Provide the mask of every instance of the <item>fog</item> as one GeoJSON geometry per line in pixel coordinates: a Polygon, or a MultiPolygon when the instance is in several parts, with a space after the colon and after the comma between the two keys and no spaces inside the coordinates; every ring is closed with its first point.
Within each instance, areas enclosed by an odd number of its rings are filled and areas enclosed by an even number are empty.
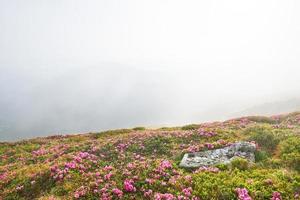
{"type": "Polygon", "coordinates": [[[139,126],[153,127],[172,126],[209,121],[222,120],[247,114],[272,114],[278,112],[290,112],[300,108],[299,94],[300,88],[300,2],[293,0],[289,1],[273,0],[259,1],[223,0],[200,1],[158,0],[113,0],[105,1],[53,0],[49,1],[39,0],[0,0],[0,141],[11,141],[55,134],[65,134],[80,133],[139,126]]]}

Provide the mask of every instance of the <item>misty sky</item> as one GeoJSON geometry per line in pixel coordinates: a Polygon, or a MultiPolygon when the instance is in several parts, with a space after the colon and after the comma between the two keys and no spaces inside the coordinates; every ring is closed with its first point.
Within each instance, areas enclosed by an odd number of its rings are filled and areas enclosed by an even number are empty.
{"type": "Polygon", "coordinates": [[[139,126],[148,126],[179,125],[214,120],[223,120],[248,108],[270,102],[283,101],[300,97],[300,2],[295,0],[286,1],[282,0],[212,0],[208,1],[190,0],[185,1],[173,0],[80,0],[0,0],[0,140],[13,140],[53,134],[83,132],[139,126]]]}

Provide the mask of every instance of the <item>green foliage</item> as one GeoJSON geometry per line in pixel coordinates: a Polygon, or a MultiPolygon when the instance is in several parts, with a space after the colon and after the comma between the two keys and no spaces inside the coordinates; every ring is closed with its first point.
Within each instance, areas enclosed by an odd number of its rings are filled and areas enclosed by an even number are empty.
{"type": "Polygon", "coordinates": [[[257,200],[270,199],[272,195],[273,191],[280,191],[283,199],[293,199],[294,192],[296,191],[298,187],[297,185],[299,177],[298,175],[290,174],[283,173],[283,171],[277,170],[253,170],[245,171],[236,170],[232,171],[222,171],[218,173],[201,172],[194,175],[193,179],[195,183],[194,192],[195,195],[200,196],[202,200],[236,199],[235,188],[246,188],[249,192],[251,197],[257,200]],[[266,184],[266,180],[271,180],[273,184],[266,184]]]}
{"type": "Polygon", "coordinates": [[[224,171],[224,170],[228,170],[229,168],[230,167],[226,164],[218,164],[214,167],[216,167],[221,170],[224,171]]]}
{"type": "Polygon", "coordinates": [[[265,167],[276,169],[282,168],[283,163],[281,159],[273,158],[266,160],[264,164],[265,164],[265,167]]]}
{"type": "Polygon", "coordinates": [[[118,153],[113,144],[106,144],[106,145],[102,147],[99,151],[99,153],[106,156],[106,158],[107,156],[106,161],[112,161],[117,160],[118,154],[118,153]]]}
{"type": "Polygon", "coordinates": [[[18,179],[10,183],[9,187],[15,187],[21,183],[24,187],[24,189],[20,191],[15,191],[10,193],[7,198],[10,199],[23,199],[20,197],[24,197],[26,199],[33,199],[39,196],[44,192],[50,191],[55,185],[55,181],[50,177],[50,173],[48,170],[47,172],[40,174],[35,180],[33,184],[31,177],[24,177],[24,179],[18,179]]]}
{"type": "Polygon", "coordinates": [[[271,132],[273,129],[268,125],[254,125],[256,126],[251,126],[247,128],[242,130],[242,134],[247,136],[252,135],[256,133],[260,133],[262,134],[267,132],[271,132]]]}
{"type": "Polygon", "coordinates": [[[132,132],[132,129],[118,129],[114,130],[111,130],[105,131],[98,133],[92,133],[92,136],[97,139],[99,138],[103,138],[108,137],[113,135],[126,134],[132,132]]]}
{"type": "Polygon", "coordinates": [[[186,125],[180,128],[183,130],[196,130],[201,126],[197,124],[188,124],[190,125],[186,125]]]}
{"type": "Polygon", "coordinates": [[[273,152],[276,148],[279,142],[279,139],[275,136],[270,128],[262,126],[256,126],[244,131],[244,133],[248,134],[249,136],[249,138],[248,139],[256,142],[259,146],[259,147],[268,152],[273,152]]]}
{"type": "Polygon", "coordinates": [[[249,120],[255,122],[260,123],[275,124],[277,123],[277,121],[271,118],[262,116],[252,116],[248,117],[249,120]]]}
{"type": "Polygon", "coordinates": [[[172,131],[179,130],[182,128],[178,127],[162,127],[157,130],[168,131],[172,131]]]}
{"type": "Polygon", "coordinates": [[[292,137],[284,141],[280,144],[280,155],[282,159],[287,166],[292,168],[300,172],[300,137],[292,137]]]}
{"type": "Polygon", "coordinates": [[[235,168],[241,170],[245,170],[249,169],[249,162],[245,159],[241,158],[237,158],[235,159],[231,162],[231,166],[234,170],[235,168]]]}
{"type": "Polygon", "coordinates": [[[142,131],[147,129],[144,127],[134,127],[133,130],[138,131],[142,131]]]}
{"type": "Polygon", "coordinates": [[[162,155],[169,155],[170,153],[170,147],[171,143],[170,139],[165,137],[159,136],[154,136],[156,137],[152,137],[145,141],[144,145],[145,147],[143,151],[142,152],[147,155],[155,154],[162,155]]]}
{"type": "Polygon", "coordinates": [[[271,155],[267,152],[262,150],[259,150],[254,152],[255,156],[255,161],[258,162],[264,161],[268,159],[270,156],[271,155]]]}
{"type": "Polygon", "coordinates": [[[60,186],[59,184],[56,188],[55,186],[51,191],[51,193],[56,195],[57,196],[63,196],[68,194],[69,192],[69,190],[68,192],[64,186],[60,184],[60,186]]]}

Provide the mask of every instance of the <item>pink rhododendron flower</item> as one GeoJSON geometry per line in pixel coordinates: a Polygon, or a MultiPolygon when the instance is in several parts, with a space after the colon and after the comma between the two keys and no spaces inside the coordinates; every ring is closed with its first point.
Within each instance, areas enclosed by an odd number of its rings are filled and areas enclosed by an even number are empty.
{"type": "Polygon", "coordinates": [[[122,152],[125,151],[128,145],[126,144],[120,143],[119,145],[118,143],[118,147],[117,145],[118,150],[122,152]]]}
{"type": "Polygon", "coordinates": [[[134,185],[134,181],[131,179],[126,179],[124,182],[124,190],[128,192],[135,192],[136,190],[135,186],[134,185]]]}
{"type": "Polygon", "coordinates": [[[271,200],[282,200],[281,195],[279,192],[273,192],[271,200]]]}
{"type": "Polygon", "coordinates": [[[123,196],[123,192],[119,189],[117,188],[115,188],[111,191],[120,198],[123,196]]]}
{"type": "Polygon", "coordinates": [[[243,188],[238,188],[237,187],[236,192],[238,196],[238,199],[241,200],[252,200],[252,199],[249,195],[247,189],[243,188]]]}
{"type": "Polygon", "coordinates": [[[48,153],[48,151],[43,148],[40,149],[32,152],[32,154],[35,156],[39,156],[44,155],[48,153]]]}
{"type": "Polygon", "coordinates": [[[111,172],[107,174],[104,176],[105,181],[106,180],[110,180],[113,175],[111,172]]]}
{"type": "Polygon", "coordinates": [[[182,192],[185,196],[190,197],[192,194],[192,188],[190,187],[188,188],[184,188],[182,191],[182,192]]]}
{"type": "Polygon", "coordinates": [[[65,164],[65,168],[74,169],[76,168],[76,163],[73,161],[70,162],[65,164]]]}
{"type": "Polygon", "coordinates": [[[210,143],[205,143],[205,146],[209,149],[213,149],[214,147],[214,145],[210,143]]]}
{"type": "Polygon", "coordinates": [[[87,152],[81,152],[79,153],[79,157],[80,157],[84,159],[88,157],[89,155],[89,153],[87,152]]]}
{"type": "Polygon", "coordinates": [[[74,194],[74,198],[78,199],[79,198],[83,196],[85,196],[85,195],[87,191],[85,187],[83,186],[82,186],[77,190],[76,190],[74,194]]]}
{"type": "Polygon", "coordinates": [[[131,170],[135,168],[135,165],[132,163],[128,163],[127,166],[127,168],[131,170]]]}
{"type": "Polygon", "coordinates": [[[74,198],[78,199],[80,196],[78,193],[75,193],[74,196],[74,198]]]}
{"type": "Polygon", "coordinates": [[[113,167],[111,166],[106,166],[102,169],[105,171],[109,171],[113,169],[113,167]]]}
{"type": "Polygon", "coordinates": [[[148,178],[144,181],[149,184],[150,184],[150,185],[154,183],[156,181],[153,179],[148,178]]]}
{"type": "Polygon", "coordinates": [[[187,175],[183,178],[187,181],[191,181],[190,182],[192,181],[192,176],[191,175],[187,175]]]}
{"type": "Polygon", "coordinates": [[[144,197],[150,197],[152,195],[153,191],[151,189],[144,192],[144,197]]]}
{"type": "Polygon", "coordinates": [[[8,173],[2,173],[4,174],[0,174],[0,180],[4,180],[8,177],[7,174],[8,173]]]}
{"type": "Polygon", "coordinates": [[[95,174],[97,178],[98,177],[100,176],[100,172],[96,172],[95,174]]]}
{"type": "Polygon", "coordinates": [[[155,200],[175,200],[176,198],[173,194],[167,193],[163,194],[159,193],[156,193],[154,197],[155,200]]]}
{"type": "Polygon", "coordinates": [[[217,135],[217,133],[209,131],[205,131],[205,130],[201,128],[198,130],[199,134],[200,135],[206,137],[212,137],[216,135],[217,135]]]}
{"type": "Polygon", "coordinates": [[[191,153],[200,151],[201,150],[201,146],[192,145],[187,148],[187,152],[191,153]]]}
{"type": "Polygon", "coordinates": [[[163,160],[160,165],[161,168],[166,169],[172,168],[172,164],[167,160],[163,160]]]}

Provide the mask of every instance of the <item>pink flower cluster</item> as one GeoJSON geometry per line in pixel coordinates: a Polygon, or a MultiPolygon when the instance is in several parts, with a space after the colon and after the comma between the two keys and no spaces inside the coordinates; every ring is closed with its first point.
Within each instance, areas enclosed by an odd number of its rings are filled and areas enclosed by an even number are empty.
{"type": "Polygon", "coordinates": [[[110,180],[113,175],[113,174],[114,173],[110,172],[104,176],[105,181],[106,180],[110,180]]]}
{"type": "Polygon", "coordinates": [[[37,150],[32,152],[33,156],[39,156],[44,155],[48,153],[48,151],[43,148],[41,148],[37,150]]]}
{"type": "Polygon", "coordinates": [[[136,189],[134,185],[134,181],[131,179],[126,179],[124,182],[124,186],[123,186],[125,191],[128,192],[135,192],[136,190],[136,189]]]}
{"type": "Polygon", "coordinates": [[[183,191],[185,195],[186,196],[180,195],[176,196],[170,193],[155,193],[154,198],[156,200],[200,200],[200,198],[196,197],[191,197],[191,188],[187,188],[183,191]]]}
{"type": "Polygon", "coordinates": [[[77,199],[83,196],[85,196],[85,195],[87,191],[87,189],[83,186],[82,186],[75,192],[74,197],[76,199],[77,199]]]}
{"type": "Polygon", "coordinates": [[[86,169],[86,168],[82,163],[84,159],[89,159],[90,161],[95,163],[97,158],[96,156],[87,152],[80,152],[75,156],[74,156],[73,160],[69,162],[65,163],[64,167],[65,168],[61,169],[56,165],[50,167],[51,175],[54,179],[58,180],[62,180],[68,174],[69,170],[73,169],[77,169],[81,172],[83,173],[86,169]]]}
{"type": "Polygon", "coordinates": [[[279,192],[273,192],[271,200],[282,200],[281,195],[279,192]]]}
{"type": "Polygon", "coordinates": [[[2,181],[6,180],[7,176],[8,177],[7,173],[2,173],[4,174],[0,174],[0,181],[2,181]]]}
{"type": "Polygon", "coordinates": [[[147,198],[151,197],[151,196],[153,192],[150,188],[149,190],[144,191],[144,197],[149,197],[147,198]]]}
{"type": "Polygon", "coordinates": [[[72,162],[65,163],[65,168],[70,169],[75,169],[76,167],[76,162],[74,161],[70,161],[72,162]]]}
{"type": "Polygon", "coordinates": [[[216,135],[218,134],[216,132],[208,131],[205,130],[201,128],[198,130],[200,136],[207,137],[212,137],[216,135]]]}
{"type": "Polygon", "coordinates": [[[175,200],[176,198],[173,194],[167,193],[163,194],[159,193],[157,193],[154,195],[154,199],[157,200],[175,200]]]}
{"type": "Polygon", "coordinates": [[[163,169],[168,169],[172,168],[172,163],[171,165],[170,161],[166,160],[163,160],[160,164],[160,168],[163,169]]]}
{"type": "Polygon", "coordinates": [[[58,180],[63,180],[65,176],[68,172],[69,169],[68,168],[62,169],[61,169],[56,165],[52,166],[50,168],[51,175],[54,179],[60,181],[58,180]]]}
{"type": "Polygon", "coordinates": [[[193,153],[194,152],[198,152],[199,151],[203,149],[201,148],[205,147],[201,144],[202,145],[192,145],[187,148],[186,152],[193,153]]]}
{"type": "Polygon", "coordinates": [[[214,144],[210,143],[205,143],[205,146],[209,149],[213,149],[214,148],[214,144]]]}
{"type": "Polygon", "coordinates": [[[115,187],[112,191],[113,195],[114,193],[118,198],[122,198],[123,197],[123,193],[120,189],[116,188],[115,187]]]}
{"type": "Polygon", "coordinates": [[[169,176],[169,172],[168,174],[167,170],[172,168],[172,163],[171,165],[170,161],[167,160],[163,160],[155,170],[154,168],[154,172],[157,174],[155,174],[155,178],[158,178],[162,176],[169,176]]]}
{"type": "Polygon", "coordinates": [[[192,188],[190,187],[188,188],[184,188],[182,191],[183,194],[187,197],[193,196],[192,195],[192,188]]]}
{"type": "Polygon", "coordinates": [[[252,200],[252,198],[250,197],[246,188],[238,188],[237,187],[236,192],[238,196],[238,199],[241,200],[252,200]]]}
{"type": "Polygon", "coordinates": [[[102,169],[105,171],[110,171],[114,168],[110,165],[107,165],[102,169]]]}
{"type": "Polygon", "coordinates": [[[121,143],[117,145],[117,149],[122,152],[124,152],[128,146],[128,144],[121,143]]]}

